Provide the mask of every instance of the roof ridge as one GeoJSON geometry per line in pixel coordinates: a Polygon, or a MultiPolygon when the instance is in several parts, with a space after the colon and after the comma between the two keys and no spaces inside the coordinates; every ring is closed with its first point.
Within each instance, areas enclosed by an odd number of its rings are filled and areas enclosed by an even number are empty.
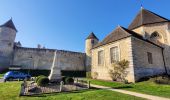
{"type": "Polygon", "coordinates": [[[95,39],[99,40],[93,32],[92,31],[86,39],[95,39]]]}
{"type": "Polygon", "coordinates": [[[151,24],[165,22],[169,22],[170,20],[157,14],[153,12],[143,8],[144,9],[141,9],[131,23],[128,28],[128,29],[132,30],[143,25],[151,24]]]}
{"type": "Polygon", "coordinates": [[[145,9],[144,10],[149,12],[161,18],[169,21],[170,20],[166,18],[155,13],[149,10],[145,9]]]}
{"type": "Polygon", "coordinates": [[[17,33],[17,30],[12,20],[12,18],[0,26],[3,26],[14,29],[17,33]]]}
{"type": "Polygon", "coordinates": [[[128,34],[130,34],[127,30],[129,29],[124,28],[126,27],[120,26],[120,29],[128,34]]]}
{"type": "Polygon", "coordinates": [[[103,40],[93,47],[93,49],[107,44],[120,40],[128,37],[132,36],[139,39],[152,44],[161,48],[162,48],[162,47],[148,40],[143,38],[143,36],[133,31],[121,26],[117,26],[119,27],[116,27],[116,29],[112,31],[109,35],[106,36],[103,40]],[[117,31],[119,29],[122,31],[117,31]]]}

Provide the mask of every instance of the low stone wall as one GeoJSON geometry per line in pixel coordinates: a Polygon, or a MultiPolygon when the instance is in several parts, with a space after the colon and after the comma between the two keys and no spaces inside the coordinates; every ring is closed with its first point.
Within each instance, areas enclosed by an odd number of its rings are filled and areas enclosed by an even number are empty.
{"type": "Polygon", "coordinates": [[[128,74],[126,79],[130,82],[134,82],[134,77],[133,62],[132,58],[131,41],[131,37],[127,37],[129,38],[122,39],[118,41],[114,42],[111,43],[94,49],[92,49],[92,76],[93,78],[93,73],[98,73],[97,78],[98,79],[108,80],[112,80],[109,74],[109,70],[112,69],[113,69],[112,66],[110,55],[110,48],[117,46],[119,50],[120,60],[123,60],[124,59],[129,61],[129,68],[127,69],[129,73],[128,74]],[[99,65],[98,62],[98,51],[99,51],[102,50],[104,51],[104,58],[103,56],[104,63],[103,65],[99,65]]]}

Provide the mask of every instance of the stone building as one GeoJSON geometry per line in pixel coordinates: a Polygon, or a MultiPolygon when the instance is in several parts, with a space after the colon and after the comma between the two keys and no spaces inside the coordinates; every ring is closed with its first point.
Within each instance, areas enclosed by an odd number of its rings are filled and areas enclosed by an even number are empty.
{"type": "Polygon", "coordinates": [[[107,36],[100,42],[94,46],[93,46],[91,50],[92,64],[91,72],[94,73],[98,73],[97,79],[110,80],[112,80],[109,74],[109,70],[111,69],[113,61],[119,61],[124,59],[129,61],[129,68],[127,69],[128,73],[128,74],[126,78],[129,82],[135,82],[139,80],[140,78],[150,76],[162,74],[166,73],[170,73],[170,20],[169,20],[143,8],[141,8],[141,9],[135,18],[132,22],[127,29],[123,27],[119,26],[107,36]]]}
{"type": "Polygon", "coordinates": [[[48,49],[44,47],[38,46],[38,48],[33,48],[23,47],[20,42],[15,42],[15,38],[16,36],[17,30],[11,19],[2,25],[0,27],[0,71],[7,69],[11,66],[11,67],[16,66],[20,66],[21,69],[34,70],[47,70],[51,71],[49,78],[52,80],[56,80],[60,79],[63,71],[87,71],[91,72],[93,78],[93,73],[97,73],[97,79],[112,80],[109,74],[109,71],[112,66],[113,61],[119,61],[124,59],[129,61],[129,68],[127,69],[128,73],[126,79],[130,82],[137,82],[140,78],[150,76],[162,74],[166,73],[170,74],[170,20],[160,16],[148,10],[142,8],[137,15],[128,28],[126,28],[119,26],[101,41],[97,38],[93,32],[86,38],[85,45],[85,53],[69,51],[53,49],[48,49]]]}

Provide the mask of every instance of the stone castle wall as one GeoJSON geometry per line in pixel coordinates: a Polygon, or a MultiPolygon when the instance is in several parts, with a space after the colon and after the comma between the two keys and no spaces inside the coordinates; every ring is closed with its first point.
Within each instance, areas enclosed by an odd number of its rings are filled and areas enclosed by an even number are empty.
{"type": "Polygon", "coordinates": [[[35,69],[50,70],[52,65],[53,59],[54,54],[55,50],[41,49],[35,48],[31,48],[17,47],[16,49],[15,47],[14,54],[13,65],[17,65],[22,66],[22,69],[35,69]]]}
{"type": "Polygon", "coordinates": [[[163,59],[162,48],[159,47],[152,44],[136,38],[132,37],[132,44],[133,60],[135,77],[135,81],[136,81],[141,78],[147,76],[159,75],[160,74],[165,73],[164,63],[163,59]],[[148,52],[152,53],[153,63],[154,64],[149,64],[148,59],[147,52],[148,52]]]}
{"type": "Polygon", "coordinates": [[[51,69],[53,62],[55,50],[57,57],[55,63],[58,68],[60,68],[60,70],[65,70],[80,71],[84,71],[85,69],[85,55],[84,53],[80,53],[67,51],[60,50],[48,49],[44,49],[32,48],[17,47],[14,51],[14,56],[13,65],[17,65],[22,66],[22,69],[30,69],[47,70],[51,70],[51,69]]]}
{"type": "Polygon", "coordinates": [[[119,50],[120,60],[123,60],[124,59],[129,61],[129,68],[126,70],[129,72],[126,78],[129,82],[134,82],[134,74],[133,67],[132,50],[131,41],[131,37],[127,37],[129,38],[122,39],[118,41],[102,46],[94,49],[92,49],[92,76],[95,71],[96,73],[97,71],[98,75],[97,79],[110,80],[112,80],[109,74],[109,70],[113,68],[112,67],[110,56],[110,48],[117,46],[118,46],[119,50]],[[98,65],[98,51],[99,51],[102,50],[104,51],[104,64],[102,65],[98,65]]]}
{"type": "Polygon", "coordinates": [[[4,69],[7,69],[10,65],[12,58],[13,54],[13,50],[14,42],[16,34],[16,31],[10,28],[4,27],[0,27],[0,71],[4,69]]]}
{"type": "Polygon", "coordinates": [[[57,66],[58,66],[62,69],[60,70],[73,71],[84,71],[86,70],[85,65],[85,54],[83,53],[74,52],[59,50],[57,50],[57,55],[56,62],[57,66]]]}

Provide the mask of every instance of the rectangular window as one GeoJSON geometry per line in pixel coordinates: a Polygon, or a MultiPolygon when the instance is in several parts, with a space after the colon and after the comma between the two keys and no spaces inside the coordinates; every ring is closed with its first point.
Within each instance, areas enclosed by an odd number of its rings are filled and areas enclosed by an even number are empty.
{"type": "Polygon", "coordinates": [[[104,54],[103,50],[99,51],[98,52],[98,65],[103,65],[104,63],[104,54]]]}
{"type": "Polygon", "coordinates": [[[115,61],[119,61],[119,51],[117,46],[115,47],[110,48],[110,55],[111,63],[114,63],[115,61]]]}
{"type": "Polygon", "coordinates": [[[147,53],[148,59],[148,63],[150,64],[154,64],[153,63],[152,53],[148,52],[147,53]]]}

